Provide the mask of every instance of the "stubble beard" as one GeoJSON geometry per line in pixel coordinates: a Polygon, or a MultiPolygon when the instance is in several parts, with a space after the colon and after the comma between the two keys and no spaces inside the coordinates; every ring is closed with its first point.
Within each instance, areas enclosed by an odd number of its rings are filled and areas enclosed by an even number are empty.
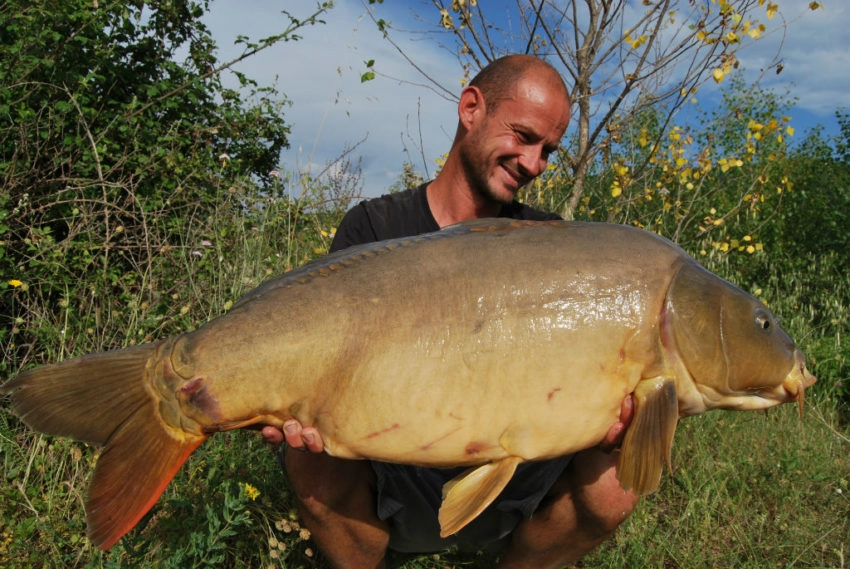
{"type": "Polygon", "coordinates": [[[510,204],[514,200],[515,192],[507,191],[507,195],[492,186],[497,182],[489,178],[488,174],[495,173],[496,170],[502,167],[498,162],[491,167],[486,161],[486,157],[468,155],[463,157],[463,162],[464,174],[471,190],[476,196],[485,200],[493,204],[504,205],[510,204]]]}

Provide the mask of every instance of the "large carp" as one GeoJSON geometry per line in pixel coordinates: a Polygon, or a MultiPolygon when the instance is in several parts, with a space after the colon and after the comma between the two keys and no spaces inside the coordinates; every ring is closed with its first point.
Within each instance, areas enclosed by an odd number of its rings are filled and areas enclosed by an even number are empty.
{"type": "Polygon", "coordinates": [[[89,537],[100,548],[109,548],[151,508],[187,457],[214,432],[264,424],[278,426],[291,417],[318,428],[330,455],[441,467],[476,466],[446,485],[440,516],[442,534],[451,535],[475,517],[500,493],[520,462],[559,456],[597,445],[617,420],[623,397],[633,392],[636,411],[622,446],[618,468],[620,484],[643,495],[657,488],[678,418],[712,409],[762,409],[787,401],[803,402],[804,389],[814,382],[801,352],[761,302],[702,268],[678,246],[652,233],[625,226],[593,223],[474,220],[431,234],[366,245],[334,254],[276,278],[245,295],[229,312],[193,332],[125,350],[90,355],[25,372],[2,387],[11,396],[13,410],[33,429],[103,445],[87,500],[89,537]]]}

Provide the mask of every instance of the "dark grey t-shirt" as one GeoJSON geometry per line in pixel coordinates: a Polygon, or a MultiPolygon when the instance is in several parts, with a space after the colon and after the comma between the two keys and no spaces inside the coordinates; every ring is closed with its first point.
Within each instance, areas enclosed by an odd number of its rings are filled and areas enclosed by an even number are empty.
{"type": "MultiPolygon", "coordinates": [[[[329,251],[334,252],[355,245],[434,232],[440,229],[427,203],[426,191],[427,183],[411,189],[361,202],[348,211],[339,226],[329,251]]],[[[528,220],[556,220],[561,218],[557,215],[540,211],[515,201],[504,206],[497,217],[528,220]]]]}

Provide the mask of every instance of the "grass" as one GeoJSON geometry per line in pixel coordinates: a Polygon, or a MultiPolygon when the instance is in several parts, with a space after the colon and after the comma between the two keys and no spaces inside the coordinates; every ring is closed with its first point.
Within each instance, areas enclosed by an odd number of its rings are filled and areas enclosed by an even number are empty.
{"type": "Polygon", "coordinates": [[[614,540],[580,563],[580,567],[813,567],[844,567],[850,535],[850,496],[847,489],[850,482],[850,439],[838,427],[828,405],[812,404],[802,422],[791,405],[771,412],[765,417],[758,413],[713,413],[684,420],[677,433],[674,451],[675,473],[666,476],[658,493],[643,500],[614,540]]]}

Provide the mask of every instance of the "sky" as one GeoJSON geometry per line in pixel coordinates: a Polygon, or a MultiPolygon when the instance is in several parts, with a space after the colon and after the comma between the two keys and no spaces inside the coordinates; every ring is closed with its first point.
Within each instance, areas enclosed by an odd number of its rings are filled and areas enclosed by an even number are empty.
{"type": "MultiPolygon", "coordinates": [[[[392,35],[423,71],[454,91],[451,95],[430,88],[425,80],[377,30],[361,0],[336,0],[332,9],[322,17],[325,23],[299,30],[300,41],[281,43],[242,62],[235,68],[264,85],[275,85],[291,102],[284,115],[291,128],[290,148],[281,155],[281,167],[290,172],[318,172],[351,147],[351,158],[361,159],[363,197],[382,195],[399,177],[405,160],[427,177],[433,176],[437,158],[449,150],[457,122],[456,103],[452,98],[460,92],[462,71],[455,55],[431,37],[402,34],[392,35]],[[367,60],[375,60],[376,79],[361,83],[367,60]]],[[[850,5],[846,0],[821,0],[824,9],[808,11],[809,0],[776,0],[788,26],[785,33],[772,33],[737,54],[742,66],[752,76],[771,62],[781,45],[782,74],[766,73],[761,85],[798,100],[791,114],[798,141],[817,124],[823,125],[828,135],[837,133],[836,109],[850,109],[850,5]]],[[[241,53],[243,47],[232,45],[238,34],[257,39],[281,32],[289,22],[280,10],[289,9],[295,17],[306,18],[315,2],[268,0],[213,0],[205,21],[219,47],[219,59],[224,62],[241,53]]],[[[377,14],[397,27],[423,28],[423,23],[414,21],[411,6],[434,13],[431,2],[386,0],[376,8],[377,14]]],[[[510,3],[502,0],[478,0],[490,3],[510,3]]]]}

